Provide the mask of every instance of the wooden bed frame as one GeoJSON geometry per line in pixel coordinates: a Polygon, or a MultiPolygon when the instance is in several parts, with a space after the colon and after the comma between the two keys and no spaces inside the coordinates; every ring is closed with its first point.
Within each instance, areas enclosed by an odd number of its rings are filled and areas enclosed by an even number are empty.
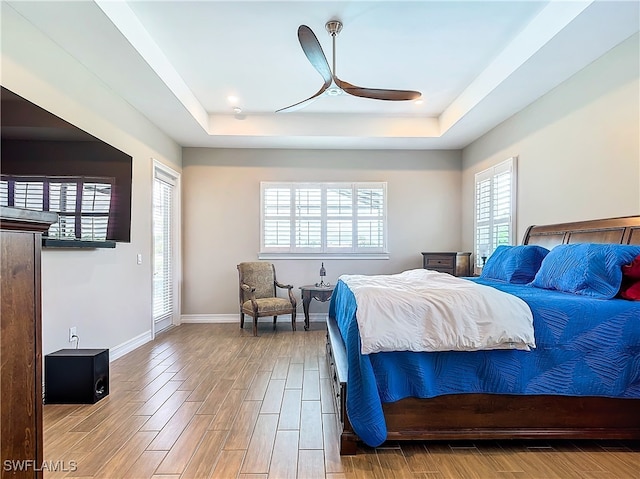
{"type": "MultiPolygon", "coordinates": [[[[383,403],[389,441],[407,440],[526,439],[640,439],[640,399],[625,399],[542,395],[522,396],[516,395],[461,394],[441,396],[429,399],[408,398],[392,403],[383,403]]],[[[640,216],[634,216],[541,226],[530,226],[525,233],[523,244],[535,244],[550,248],[560,244],[592,242],[640,245],[640,216]]],[[[327,318],[327,355],[336,402],[340,436],[340,454],[355,454],[359,439],[352,429],[346,413],[346,399],[347,363],[346,350],[335,320],[327,318]]]]}

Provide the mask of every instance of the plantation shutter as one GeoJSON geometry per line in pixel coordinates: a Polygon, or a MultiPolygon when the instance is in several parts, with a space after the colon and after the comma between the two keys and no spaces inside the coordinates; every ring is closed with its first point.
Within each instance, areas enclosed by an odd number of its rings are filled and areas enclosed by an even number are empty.
{"type": "Polygon", "coordinates": [[[357,188],[357,247],[362,248],[380,250],[384,247],[385,241],[384,234],[385,206],[384,189],[381,187],[366,186],[357,188]]]}
{"type": "Polygon", "coordinates": [[[516,163],[516,158],[514,157],[475,175],[475,250],[476,266],[480,269],[483,265],[482,257],[489,257],[494,250],[500,245],[506,245],[515,244],[515,235],[516,163]]]}
{"type": "Polygon", "coordinates": [[[326,246],[328,251],[338,251],[342,249],[351,250],[354,241],[353,237],[355,229],[353,224],[354,198],[352,187],[343,187],[337,186],[327,188],[326,227],[326,246]]]}
{"type": "Polygon", "coordinates": [[[386,183],[272,183],[262,182],[261,187],[261,253],[316,254],[320,253],[334,254],[386,253],[386,183]]]}
{"type": "Polygon", "coordinates": [[[263,235],[263,244],[266,248],[270,248],[276,250],[288,250],[292,243],[291,237],[292,231],[292,222],[291,218],[292,208],[292,189],[288,187],[268,187],[263,190],[262,199],[263,205],[262,209],[263,225],[262,231],[263,235]]]}
{"type": "Polygon", "coordinates": [[[319,187],[312,186],[306,187],[295,188],[295,213],[294,217],[295,227],[295,234],[294,242],[296,251],[321,251],[322,245],[322,189],[319,187]]]}

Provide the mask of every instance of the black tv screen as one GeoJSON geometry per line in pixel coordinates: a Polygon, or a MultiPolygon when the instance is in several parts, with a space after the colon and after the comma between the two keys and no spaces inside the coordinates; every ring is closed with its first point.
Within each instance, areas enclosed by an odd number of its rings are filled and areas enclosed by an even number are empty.
{"type": "Polygon", "coordinates": [[[57,212],[60,220],[45,233],[45,245],[74,246],[84,244],[92,246],[114,242],[130,242],[132,174],[132,157],[34,104],[2,86],[1,95],[1,114],[0,205],[4,206],[57,212]]]}

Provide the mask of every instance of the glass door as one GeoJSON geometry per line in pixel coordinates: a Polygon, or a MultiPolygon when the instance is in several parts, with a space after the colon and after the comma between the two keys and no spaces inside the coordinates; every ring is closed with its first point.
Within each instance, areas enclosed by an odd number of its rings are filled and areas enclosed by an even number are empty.
{"type": "Polygon", "coordinates": [[[154,333],[159,332],[173,325],[177,316],[177,291],[175,278],[177,246],[175,229],[178,222],[176,221],[177,177],[157,164],[154,168],[153,203],[153,311],[154,333]]]}

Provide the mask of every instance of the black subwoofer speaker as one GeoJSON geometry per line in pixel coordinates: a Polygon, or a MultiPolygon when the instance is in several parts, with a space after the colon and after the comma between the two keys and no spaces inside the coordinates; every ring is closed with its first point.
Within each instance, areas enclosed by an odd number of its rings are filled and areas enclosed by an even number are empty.
{"type": "Polygon", "coordinates": [[[109,354],[108,349],[63,349],[45,356],[45,404],[93,404],[109,394],[109,354]]]}

